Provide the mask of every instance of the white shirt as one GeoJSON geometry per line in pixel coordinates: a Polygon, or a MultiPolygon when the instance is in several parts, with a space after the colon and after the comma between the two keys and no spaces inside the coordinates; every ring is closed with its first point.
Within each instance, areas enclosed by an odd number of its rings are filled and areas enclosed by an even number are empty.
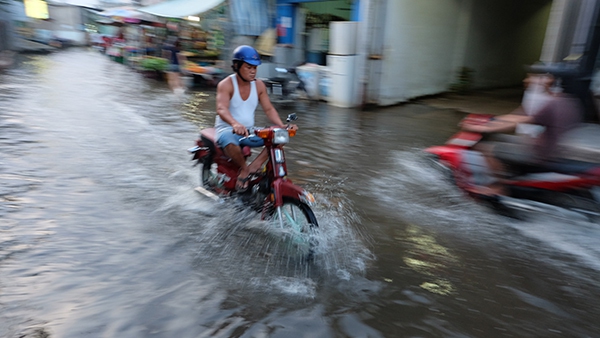
{"type": "MultiPolygon", "coordinates": [[[[250,82],[251,88],[250,93],[247,99],[243,100],[240,94],[236,77],[236,73],[229,76],[229,77],[233,84],[234,90],[229,106],[229,110],[233,118],[248,129],[250,129],[254,126],[255,118],[255,111],[258,104],[258,95],[255,81],[250,82]]],[[[217,136],[224,132],[231,132],[232,126],[224,121],[217,114],[215,125],[217,136]]]]}

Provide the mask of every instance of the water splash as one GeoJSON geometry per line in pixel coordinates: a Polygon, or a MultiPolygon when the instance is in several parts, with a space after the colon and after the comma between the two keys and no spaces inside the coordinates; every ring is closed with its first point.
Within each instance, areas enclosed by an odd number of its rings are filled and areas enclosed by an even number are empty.
{"type": "Polygon", "coordinates": [[[384,171],[372,177],[371,183],[374,187],[370,190],[376,192],[373,197],[381,201],[383,205],[392,205],[408,223],[424,224],[422,223],[436,224],[441,227],[459,224],[465,227],[477,226],[481,229],[481,224],[488,224],[497,222],[499,217],[469,198],[452,183],[446,175],[433,165],[428,156],[419,150],[413,151],[394,151],[391,155],[393,171],[384,171]]]}
{"type": "Polygon", "coordinates": [[[322,185],[318,187],[308,187],[314,192],[318,202],[313,208],[320,225],[310,233],[310,242],[315,243],[313,260],[307,262],[305,253],[295,250],[288,230],[275,226],[271,223],[260,219],[260,215],[231,199],[221,203],[215,202],[198,194],[190,188],[196,178],[193,170],[188,174],[184,171],[172,175],[172,179],[178,183],[177,188],[156,212],[160,214],[166,214],[182,219],[176,223],[187,224],[188,240],[193,240],[197,248],[195,265],[207,267],[209,271],[218,271],[220,280],[228,281],[234,289],[248,287],[248,281],[267,287],[283,294],[301,294],[305,297],[312,298],[317,287],[312,284],[325,280],[341,280],[350,281],[357,278],[362,278],[374,256],[367,248],[371,240],[361,228],[361,221],[347,197],[339,189],[343,183],[322,185]],[[295,291],[294,285],[305,285],[295,291]]]}
{"type": "MultiPolygon", "coordinates": [[[[454,235],[467,234],[472,239],[481,243],[491,241],[497,246],[508,245],[514,250],[531,251],[530,243],[517,234],[507,232],[511,229],[515,229],[528,237],[543,242],[547,247],[573,255],[590,267],[600,270],[600,251],[593,239],[600,237],[600,228],[595,224],[582,220],[571,219],[567,221],[548,214],[529,212],[526,220],[518,220],[501,216],[469,198],[452,183],[444,173],[430,163],[430,159],[420,151],[409,152],[405,151],[397,151],[392,156],[393,166],[398,169],[392,174],[383,174],[372,179],[372,183],[378,193],[372,196],[386,204],[395,205],[397,212],[409,223],[418,224],[441,231],[451,231],[454,235]]],[[[551,250],[546,257],[538,257],[555,265],[562,265],[561,260],[553,260],[551,250]]]]}

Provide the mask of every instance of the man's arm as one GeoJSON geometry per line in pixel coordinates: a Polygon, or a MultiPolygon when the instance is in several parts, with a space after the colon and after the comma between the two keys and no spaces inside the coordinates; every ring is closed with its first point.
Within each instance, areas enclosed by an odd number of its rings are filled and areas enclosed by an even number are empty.
{"type": "Polygon", "coordinates": [[[519,123],[532,123],[534,119],[531,116],[514,114],[508,114],[499,116],[482,125],[468,124],[461,124],[462,130],[480,133],[504,133],[513,132],[519,123]]]}
{"type": "MultiPolygon", "coordinates": [[[[281,126],[285,126],[280,117],[279,114],[271,102],[266,89],[266,86],[262,80],[258,79],[256,81],[256,85],[258,93],[259,102],[268,119],[275,125],[281,126]]],[[[290,124],[288,129],[297,130],[297,126],[293,124],[290,124]]]]}
{"type": "Polygon", "coordinates": [[[217,93],[216,97],[217,113],[220,118],[225,122],[232,126],[233,130],[236,134],[241,135],[248,136],[248,130],[241,124],[236,121],[231,114],[229,110],[229,106],[231,98],[233,94],[233,85],[231,81],[234,81],[229,77],[221,81],[217,86],[217,93]]]}

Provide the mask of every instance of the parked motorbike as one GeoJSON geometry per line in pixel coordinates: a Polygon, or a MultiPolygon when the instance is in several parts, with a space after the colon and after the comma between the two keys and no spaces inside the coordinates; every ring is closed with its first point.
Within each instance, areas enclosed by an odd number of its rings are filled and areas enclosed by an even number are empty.
{"type": "Polygon", "coordinates": [[[287,68],[278,68],[280,67],[274,69],[279,73],[276,77],[262,79],[267,88],[271,102],[278,105],[289,105],[295,102],[303,96],[307,98],[312,99],[307,91],[305,82],[298,75],[295,67],[287,68]]]}
{"type": "MultiPolygon", "coordinates": [[[[479,193],[481,187],[486,186],[492,182],[493,178],[483,155],[474,149],[477,144],[485,139],[484,135],[472,132],[460,131],[448,140],[444,145],[430,147],[424,150],[433,155],[435,162],[448,171],[450,177],[457,186],[471,196],[478,200],[487,202],[495,209],[501,213],[519,218],[527,217],[529,211],[535,211],[555,214],[583,216],[589,220],[600,222],[600,163],[569,159],[561,159],[543,167],[521,166],[513,163],[509,164],[509,176],[504,179],[502,183],[508,192],[506,196],[489,196],[479,193]]],[[[494,116],[479,114],[471,114],[464,118],[461,124],[482,124],[487,122],[494,116]]]]}
{"type": "MultiPolygon", "coordinates": [[[[315,200],[312,194],[292,182],[287,176],[287,169],[283,146],[289,142],[290,137],[295,136],[295,131],[273,126],[255,129],[250,132],[264,140],[264,145],[268,151],[269,157],[261,172],[252,174],[249,178],[249,187],[242,192],[236,190],[236,182],[238,173],[240,169],[223,151],[216,143],[216,133],[215,128],[208,128],[201,131],[200,138],[196,140],[196,146],[187,150],[193,155],[192,160],[201,165],[200,174],[200,186],[196,188],[198,192],[217,201],[222,201],[228,198],[236,199],[261,214],[262,219],[273,223],[286,231],[290,240],[299,251],[306,255],[306,259],[312,259],[314,243],[311,234],[318,225],[317,219],[311,208],[315,200]]],[[[251,148],[244,145],[242,149],[246,160],[251,156],[251,148]]],[[[296,114],[290,114],[287,119],[287,123],[297,119],[296,114]]]]}

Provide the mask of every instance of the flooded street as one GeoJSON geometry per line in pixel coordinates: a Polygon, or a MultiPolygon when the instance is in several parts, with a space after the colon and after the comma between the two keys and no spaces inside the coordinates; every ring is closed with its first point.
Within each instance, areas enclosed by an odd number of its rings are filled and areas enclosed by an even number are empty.
{"type": "MultiPolygon", "coordinates": [[[[268,249],[276,234],[253,213],[240,211],[196,194],[200,168],[193,167],[186,150],[192,147],[200,129],[214,124],[214,91],[197,89],[182,97],[170,93],[166,83],[148,79],[92,50],[72,49],[48,55],[21,55],[17,66],[0,74],[0,337],[480,337],[597,337],[600,333],[600,245],[600,225],[537,214],[527,222],[500,216],[464,197],[428,160],[421,149],[446,141],[464,114],[416,103],[370,111],[339,109],[322,104],[300,104],[295,111],[280,109],[280,116],[297,111],[299,131],[286,148],[290,177],[315,195],[317,203],[314,209],[320,225],[314,263],[307,264],[285,259],[268,249]]],[[[267,123],[260,111],[257,126],[267,123]]]]}

